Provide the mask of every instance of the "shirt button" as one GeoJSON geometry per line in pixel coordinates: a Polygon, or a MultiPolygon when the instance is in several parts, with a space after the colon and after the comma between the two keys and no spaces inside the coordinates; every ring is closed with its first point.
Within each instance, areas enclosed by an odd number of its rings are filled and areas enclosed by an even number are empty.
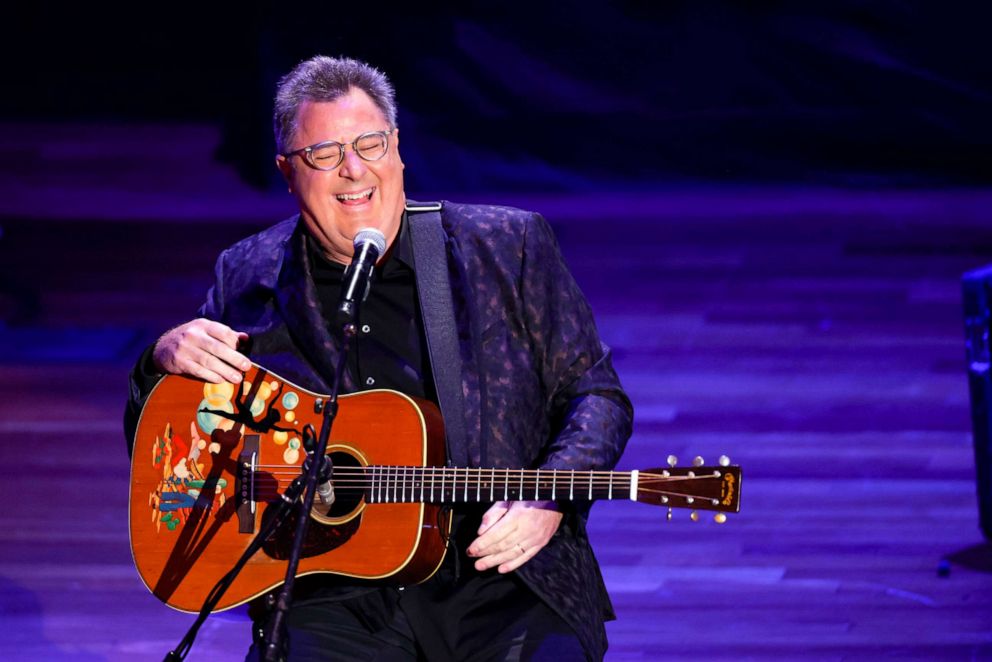
{"type": "Polygon", "coordinates": [[[370,386],[374,385],[375,381],[374,378],[370,377],[369,376],[366,380],[366,385],[370,386]]]}
{"type": "Polygon", "coordinates": [[[370,326],[366,324],[362,326],[361,331],[366,334],[370,332],[371,330],[370,326]]]}

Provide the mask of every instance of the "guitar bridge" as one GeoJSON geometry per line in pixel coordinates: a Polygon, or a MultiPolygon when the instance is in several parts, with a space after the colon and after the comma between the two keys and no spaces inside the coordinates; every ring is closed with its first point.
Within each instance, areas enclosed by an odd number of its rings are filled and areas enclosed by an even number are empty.
{"type": "Polygon", "coordinates": [[[237,515],[239,527],[239,533],[248,534],[255,534],[255,515],[256,511],[255,488],[255,476],[260,445],[260,435],[244,435],[242,449],[238,457],[235,485],[235,492],[237,496],[237,515]]]}

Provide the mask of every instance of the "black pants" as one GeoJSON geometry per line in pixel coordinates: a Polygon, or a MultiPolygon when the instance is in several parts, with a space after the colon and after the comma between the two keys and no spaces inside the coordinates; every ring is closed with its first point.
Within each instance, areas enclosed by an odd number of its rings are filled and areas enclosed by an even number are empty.
{"type": "MultiPolygon", "coordinates": [[[[587,658],[575,633],[565,621],[539,599],[512,573],[501,575],[494,570],[478,573],[463,551],[474,536],[477,519],[471,517],[455,530],[461,533],[438,573],[424,583],[404,588],[379,588],[345,599],[308,599],[295,602],[287,615],[290,662],[344,661],[373,660],[380,662],[423,660],[431,662],[464,661],[468,662],[532,660],[579,661],[587,658]]],[[[249,651],[246,662],[260,660],[257,641],[249,651]]],[[[261,621],[252,629],[257,635],[261,621]]]]}

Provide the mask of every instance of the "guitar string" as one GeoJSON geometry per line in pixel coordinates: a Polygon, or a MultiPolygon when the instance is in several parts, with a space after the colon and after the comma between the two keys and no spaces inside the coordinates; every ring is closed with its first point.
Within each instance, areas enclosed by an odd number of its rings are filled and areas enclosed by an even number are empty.
{"type": "MultiPolygon", "coordinates": [[[[556,484],[549,478],[526,477],[522,480],[515,476],[508,478],[498,476],[496,482],[484,476],[467,478],[460,476],[453,480],[446,480],[446,485],[471,486],[487,486],[491,484],[499,486],[507,483],[512,489],[522,484],[526,487],[553,487],[557,490],[567,490],[571,484],[588,488],[590,481],[593,486],[607,486],[612,483],[617,490],[625,483],[629,489],[630,476],[595,477],[591,480],[560,481],[556,484]]],[[[370,475],[350,477],[337,476],[333,480],[334,485],[368,485],[374,483],[392,484],[405,482],[410,483],[419,481],[427,482],[432,476],[418,476],[414,474],[383,474],[374,476],[370,475]]],[[[720,480],[717,476],[653,479],[638,480],[638,489],[648,489],[650,485],[659,484],[695,482],[702,480],[720,480]]],[[[270,473],[256,473],[256,480],[261,481],[268,476],[275,477],[282,484],[301,474],[290,472],[272,472],[270,473]]]]}
{"type": "MultiPolygon", "coordinates": [[[[388,478],[382,477],[382,488],[395,494],[396,489],[403,491],[409,488],[412,495],[414,490],[421,487],[421,483],[411,479],[407,481],[399,477],[393,476],[388,478]]],[[[652,494],[670,496],[679,498],[692,497],[705,501],[713,499],[713,495],[687,494],[639,485],[637,490],[652,494]]],[[[362,491],[374,487],[375,482],[370,479],[365,480],[335,481],[335,486],[345,491],[362,491]]],[[[622,485],[618,485],[613,481],[594,481],[590,487],[589,482],[580,483],[581,491],[590,488],[600,490],[614,487],[620,495],[624,491],[622,485]]],[[[525,491],[532,489],[556,489],[547,482],[523,481],[525,491]]],[[[465,482],[454,481],[445,486],[444,492],[463,489],[467,486],[465,482]]],[[[651,484],[673,482],[671,477],[662,477],[662,480],[646,481],[651,484]]],[[[704,476],[700,477],[679,477],[684,481],[702,478],[715,478],[715,476],[704,476]]],[[[515,479],[509,487],[514,490],[518,489],[515,479]]],[[[285,483],[276,479],[276,487],[282,487],[285,483]]],[[[477,485],[480,483],[469,483],[468,486],[477,485]]],[[[401,497],[399,501],[406,501],[405,497],[401,497]]],[[[436,491],[442,491],[439,485],[436,491]]],[[[409,502],[418,502],[418,500],[413,500],[409,502]]],[[[265,482],[259,479],[258,483],[265,482]]]]}
{"type": "MultiPolygon", "coordinates": [[[[520,478],[522,473],[525,479],[539,479],[543,482],[552,480],[556,478],[566,484],[573,475],[571,470],[563,469],[556,472],[552,470],[489,468],[473,468],[427,467],[408,465],[370,465],[362,467],[334,467],[335,475],[346,476],[353,475],[366,476],[370,475],[369,470],[374,470],[394,476],[400,475],[405,476],[420,473],[426,477],[442,475],[463,480],[467,478],[479,480],[492,479],[494,470],[496,479],[509,479],[516,483],[520,478]]],[[[654,480],[664,482],[720,478],[713,468],[700,467],[700,475],[667,475],[639,471],[639,481],[654,480]],[[713,470],[707,473],[708,468],[713,470]]],[[[576,470],[575,478],[583,479],[591,475],[595,478],[602,479],[631,477],[631,472],[604,470],[585,471],[576,470]]],[[[297,469],[302,465],[280,464],[255,464],[255,469],[297,469]]],[[[270,471],[270,475],[299,475],[294,471],[270,471]]]]}
{"type": "MultiPolygon", "coordinates": [[[[620,492],[629,488],[630,483],[629,478],[625,480],[617,479],[610,480],[601,478],[571,482],[566,481],[556,484],[549,480],[529,478],[521,481],[513,479],[494,482],[481,477],[470,480],[461,479],[445,481],[446,487],[455,486],[459,488],[473,488],[495,486],[499,488],[505,484],[511,489],[516,489],[521,485],[526,489],[549,490],[566,492],[571,488],[587,489],[591,486],[595,489],[612,487],[620,492]]],[[[405,476],[391,475],[367,476],[348,479],[334,478],[333,485],[341,487],[370,487],[374,485],[381,485],[390,489],[396,486],[402,487],[403,484],[419,486],[430,482],[427,477],[417,477],[409,474],[405,476]]],[[[700,480],[717,480],[716,476],[692,478],[638,481],[637,490],[642,491],[650,491],[655,485],[696,482],[700,480]]],[[[256,475],[256,483],[263,483],[269,475],[280,485],[286,485],[299,474],[290,473],[256,475]]]]}
{"type": "MultiPolygon", "coordinates": [[[[650,494],[683,499],[687,497],[699,499],[700,503],[695,505],[701,510],[709,509],[710,503],[715,497],[696,495],[690,495],[674,492],[659,490],[647,490],[650,494]]],[[[404,497],[388,500],[377,500],[370,503],[430,503],[435,501],[450,502],[458,502],[462,500],[457,499],[458,487],[455,487],[455,497],[436,499],[408,499],[404,497]]],[[[271,500],[278,497],[280,493],[276,491],[259,490],[256,494],[255,502],[271,500]]],[[[468,502],[487,502],[487,499],[475,500],[471,494],[468,502]]],[[[562,501],[584,501],[588,499],[562,499],[562,501]]],[[[349,493],[355,491],[352,487],[341,490],[349,493]]],[[[451,488],[446,486],[444,493],[450,493],[451,488]]],[[[674,503],[668,505],[677,506],[681,504],[674,503]]],[[[618,497],[618,501],[627,497],[618,497]]]]}

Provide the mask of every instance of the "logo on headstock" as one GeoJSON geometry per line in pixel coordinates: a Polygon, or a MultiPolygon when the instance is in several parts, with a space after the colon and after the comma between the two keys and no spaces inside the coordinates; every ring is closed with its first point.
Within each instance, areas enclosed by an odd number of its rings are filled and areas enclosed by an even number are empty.
{"type": "Polygon", "coordinates": [[[721,499],[722,505],[731,506],[733,503],[736,485],[736,480],[733,473],[728,472],[723,474],[723,478],[721,488],[721,499]]]}

